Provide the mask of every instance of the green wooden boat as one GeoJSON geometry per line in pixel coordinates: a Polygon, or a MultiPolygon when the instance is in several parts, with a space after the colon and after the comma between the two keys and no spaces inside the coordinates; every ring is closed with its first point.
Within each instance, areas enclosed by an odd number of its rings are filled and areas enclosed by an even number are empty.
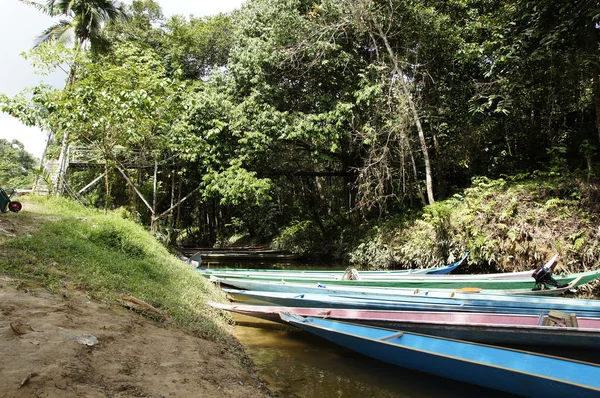
{"type": "MultiPolygon", "coordinates": [[[[493,278],[486,278],[484,274],[479,278],[475,278],[471,275],[460,278],[458,274],[451,277],[439,276],[414,276],[408,277],[391,277],[387,279],[367,280],[330,280],[324,281],[317,277],[304,277],[252,276],[246,278],[240,276],[236,278],[258,281],[275,281],[295,283],[305,283],[314,284],[325,283],[329,286],[339,285],[371,287],[406,288],[417,289],[453,289],[476,288],[488,290],[503,290],[532,289],[536,288],[536,282],[532,277],[503,279],[493,278]]],[[[561,275],[553,275],[558,284],[569,285],[574,288],[594,280],[600,277],[600,269],[592,271],[561,275]]]]}
{"type": "Polygon", "coordinates": [[[504,290],[487,290],[476,288],[450,289],[421,289],[399,288],[376,287],[331,285],[327,282],[316,285],[312,284],[293,283],[276,281],[259,281],[247,279],[229,278],[218,278],[210,276],[210,280],[221,287],[228,286],[247,291],[291,293],[302,294],[306,293],[340,295],[361,297],[371,295],[385,298],[403,296],[422,296],[451,297],[461,294],[477,295],[486,294],[541,296],[559,296],[572,290],[577,283],[577,279],[573,280],[570,284],[560,288],[549,288],[541,290],[533,290],[532,288],[504,290]]]}

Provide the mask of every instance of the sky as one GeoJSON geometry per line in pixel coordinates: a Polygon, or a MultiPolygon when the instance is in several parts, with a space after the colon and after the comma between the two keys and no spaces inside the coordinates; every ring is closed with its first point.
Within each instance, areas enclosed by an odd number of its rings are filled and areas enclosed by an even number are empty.
{"type": "MultiPolygon", "coordinates": [[[[33,87],[42,82],[50,84],[60,88],[64,86],[66,76],[64,72],[60,71],[48,76],[36,75],[33,69],[21,54],[31,48],[36,37],[46,28],[52,24],[52,19],[33,7],[22,3],[18,0],[0,0],[2,4],[2,11],[0,15],[0,49],[3,59],[0,63],[0,92],[12,97],[27,87],[33,87]]],[[[229,12],[242,6],[243,0],[158,0],[165,17],[177,14],[188,16],[192,15],[198,17],[217,14],[221,12],[229,12]]],[[[46,142],[47,134],[34,127],[28,127],[22,124],[16,119],[7,114],[0,112],[0,139],[17,140],[24,144],[26,150],[34,156],[40,159],[46,142]]],[[[37,0],[37,2],[45,4],[47,0],[37,0]]]]}

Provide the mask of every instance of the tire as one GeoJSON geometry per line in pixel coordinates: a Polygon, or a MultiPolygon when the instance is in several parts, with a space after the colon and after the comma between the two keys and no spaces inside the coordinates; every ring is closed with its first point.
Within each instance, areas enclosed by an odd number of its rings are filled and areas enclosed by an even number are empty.
{"type": "Polygon", "coordinates": [[[16,201],[11,201],[8,206],[8,209],[12,212],[17,213],[22,210],[22,205],[20,202],[16,201]]]}

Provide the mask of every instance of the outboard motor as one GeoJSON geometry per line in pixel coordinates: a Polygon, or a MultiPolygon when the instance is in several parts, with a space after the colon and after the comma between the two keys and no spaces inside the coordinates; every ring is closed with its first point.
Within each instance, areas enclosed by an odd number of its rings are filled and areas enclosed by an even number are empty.
{"type": "Polygon", "coordinates": [[[533,272],[532,276],[535,280],[536,284],[535,288],[532,290],[540,290],[547,289],[549,284],[557,288],[562,288],[568,286],[567,284],[559,284],[552,276],[552,269],[545,265],[540,267],[533,272]]]}

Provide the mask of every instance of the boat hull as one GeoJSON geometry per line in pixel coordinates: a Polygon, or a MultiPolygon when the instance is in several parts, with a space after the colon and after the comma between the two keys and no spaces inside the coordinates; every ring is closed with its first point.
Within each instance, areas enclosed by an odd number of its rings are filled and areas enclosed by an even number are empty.
{"type": "Polygon", "coordinates": [[[568,286],[564,288],[559,288],[539,290],[525,289],[501,290],[495,290],[487,291],[483,289],[476,288],[464,289],[422,289],[348,286],[325,283],[314,284],[302,283],[293,283],[273,281],[258,281],[250,279],[230,278],[221,278],[211,277],[212,281],[220,285],[230,286],[239,289],[255,291],[263,291],[287,293],[303,293],[345,295],[391,297],[420,294],[443,294],[449,297],[459,292],[474,293],[486,293],[516,295],[547,296],[558,296],[570,290],[573,286],[568,286]]]}
{"type": "MultiPolygon", "coordinates": [[[[470,277],[464,278],[447,278],[443,276],[413,276],[403,278],[399,277],[384,279],[358,280],[329,280],[325,281],[328,285],[342,286],[392,288],[431,289],[449,289],[478,288],[488,290],[532,290],[535,286],[534,278],[513,278],[507,279],[489,278],[474,279],[470,277]]],[[[561,284],[571,284],[576,287],[591,281],[600,277],[600,269],[581,273],[555,276],[554,279],[561,284]]],[[[320,277],[293,277],[289,278],[273,276],[251,276],[246,279],[257,281],[264,281],[279,282],[312,284],[316,285],[324,282],[320,277]]],[[[244,279],[242,275],[237,279],[244,279]]]]}
{"type": "MultiPolygon", "coordinates": [[[[252,269],[245,268],[241,269],[207,268],[198,268],[198,272],[207,277],[213,276],[221,278],[225,278],[229,277],[240,278],[265,277],[288,278],[301,277],[299,278],[314,277],[323,280],[328,280],[341,279],[346,271],[344,270],[296,270],[252,269]]],[[[426,268],[399,270],[363,271],[358,271],[361,278],[370,279],[372,278],[377,279],[402,276],[421,275],[435,275],[439,276],[448,274],[460,266],[468,256],[467,252],[460,260],[452,264],[442,266],[426,268]]],[[[517,273],[490,274],[490,277],[530,277],[534,270],[517,273]]]]}
{"type": "Polygon", "coordinates": [[[492,295],[464,294],[452,297],[406,296],[385,299],[362,297],[349,297],[320,294],[299,294],[287,293],[242,291],[234,289],[224,289],[233,299],[250,304],[285,306],[290,307],[360,309],[394,311],[426,311],[485,312],[501,314],[513,314],[546,315],[552,310],[573,314],[579,317],[600,318],[600,301],[594,300],[548,298],[535,297],[492,295]]]}
{"type": "Polygon", "coordinates": [[[474,384],[522,396],[539,397],[598,397],[600,393],[600,367],[591,364],[554,357],[454,340],[327,320],[315,318],[306,318],[289,314],[281,314],[282,319],[291,324],[330,341],[370,357],[395,365],[467,383],[474,384]]]}
{"type": "Polygon", "coordinates": [[[269,321],[282,323],[279,313],[288,312],[300,315],[337,320],[372,326],[413,332],[447,338],[491,344],[563,347],[600,350],[600,318],[578,318],[578,327],[554,326],[539,326],[540,317],[536,315],[527,315],[479,313],[405,311],[392,311],[332,309],[271,306],[229,305],[208,303],[215,308],[269,321]]]}

